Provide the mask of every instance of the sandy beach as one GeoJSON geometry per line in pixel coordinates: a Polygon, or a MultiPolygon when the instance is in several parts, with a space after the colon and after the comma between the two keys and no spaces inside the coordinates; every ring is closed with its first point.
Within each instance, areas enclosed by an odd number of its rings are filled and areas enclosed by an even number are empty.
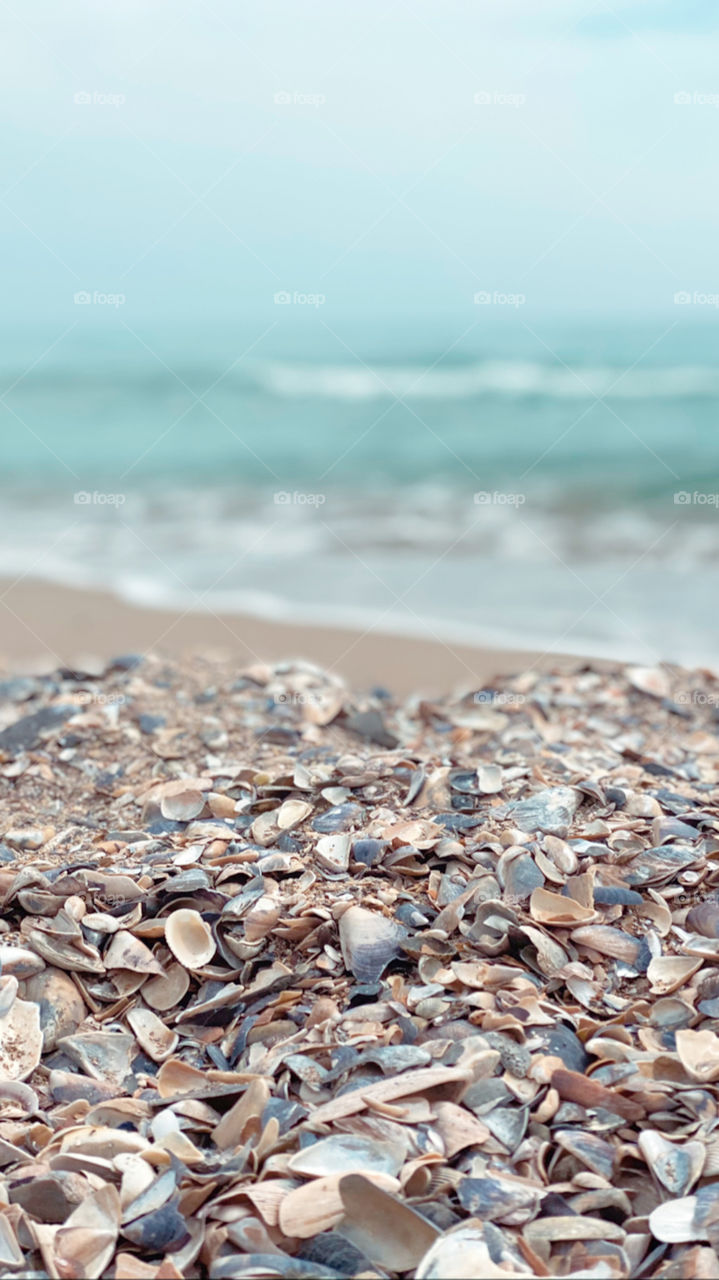
{"type": "Polygon", "coordinates": [[[10,671],[49,670],[60,665],[77,665],[130,652],[155,652],[175,657],[204,652],[235,659],[245,664],[255,661],[272,662],[300,658],[336,672],[357,688],[385,687],[400,697],[415,693],[445,693],[456,687],[475,687],[484,680],[533,668],[546,671],[558,665],[571,670],[581,662],[577,657],[518,649],[505,650],[447,644],[429,634],[426,639],[383,634],[380,630],[358,631],[273,622],[253,617],[137,608],[108,593],[79,590],[24,578],[21,582],[0,581],[0,660],[10,671]]]}

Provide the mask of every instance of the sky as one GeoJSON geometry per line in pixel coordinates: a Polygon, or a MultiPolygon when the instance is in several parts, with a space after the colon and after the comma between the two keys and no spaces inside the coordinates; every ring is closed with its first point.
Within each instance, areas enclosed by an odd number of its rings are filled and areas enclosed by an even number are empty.
{"type": "MultiPolygon", "coordinates": [[[[424,326],[476,317],[475,294],[490,294],[498,325],[510,322],[518,296],[526,314],[609,318],[672,316],[676,291],[719,293],[716,259],[716,138],[719,127],[718,42],[710,3],[603,0],[360,0],[267,0],[251,5],[225,0],[42,0],[24,8],[15,0],[0,7],[0,109],[4,158],[0,213],[5,278],[0,327],[6,343],[74,324],[100,341],[118,322],[147,337],[174,330],[201,345],[225,325],[254,342],[278,319],[277,293],[290,294],[289,332],[321,332],[322,322],[402,326],[419,336],[424,326]],[[83,310],[76,293],[94,299],[83,310]]],[[[691,318],[714,319],[717,308],[698,304],[691,318]]]]}

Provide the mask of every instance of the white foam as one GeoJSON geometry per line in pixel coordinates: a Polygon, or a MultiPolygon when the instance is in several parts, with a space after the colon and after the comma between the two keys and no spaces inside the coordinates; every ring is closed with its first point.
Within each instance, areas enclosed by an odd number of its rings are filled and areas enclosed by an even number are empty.
{"type": "Polygon", "coordinates": [[[555,364],[509,360],[490,360],[464,365],[410,366],[398,365],[318,364],[271,361],[255,367],[255,378],[266,391],[281,397],[315,397],[351,401],[396,397],[406,399],[468,399],[491,395],[525,397],[538,395],[562,399],[581,400],[609,395],[617,399],[669,399],[719,394],[719,371],[712,367],[687,365],[626,370],[620,367],[555,364]]]}

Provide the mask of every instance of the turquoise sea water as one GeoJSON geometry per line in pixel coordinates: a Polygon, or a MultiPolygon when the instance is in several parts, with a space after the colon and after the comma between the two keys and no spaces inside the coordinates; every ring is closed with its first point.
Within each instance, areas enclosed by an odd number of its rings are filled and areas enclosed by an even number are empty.
{"type": "Polygon", "coordinates": [[[360,331],[317,323],[248,350],[248,334],[200,329],[192,341],[167,332],[139,333],[114,317],[111,325],[79,324],[48,354],[39,335],[8,337],[2,352],[0,574],[106,587],[133,601],[357,625],[437,637],[600,653],[646,661],[656,658],[714,662],[719,546],[719,378],[714,327],[668,324],[517,325],[457,341],[441,331],[420,335],[408,324],[360,331]]]}

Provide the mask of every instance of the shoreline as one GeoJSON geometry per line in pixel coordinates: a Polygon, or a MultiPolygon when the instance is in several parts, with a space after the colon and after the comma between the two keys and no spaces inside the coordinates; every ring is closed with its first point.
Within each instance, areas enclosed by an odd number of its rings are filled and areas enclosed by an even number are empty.
{"type": "Polygon", "coordinates": [[[379,631],[268,620],[248,615],[202,613],[132,605],[108,592],[82,589],[26,578],[19,581],[0,580],[0,665],[14,672],[28,672],[108,658],[127,652],[156,652],[177,658],[202,652],[247,663],[304,659],[335,671],[351,684],[368,688],[381,685],[399,697],[414,693],[444,693],[455,687],[471,687],[496,676],[516,674],[531,667],[541,672],[559,667],[570,671],[590,660],[593,666],[605,666],[605,659],[529,649],[446,643],[432,636],[426,639],[379,631]]]}

